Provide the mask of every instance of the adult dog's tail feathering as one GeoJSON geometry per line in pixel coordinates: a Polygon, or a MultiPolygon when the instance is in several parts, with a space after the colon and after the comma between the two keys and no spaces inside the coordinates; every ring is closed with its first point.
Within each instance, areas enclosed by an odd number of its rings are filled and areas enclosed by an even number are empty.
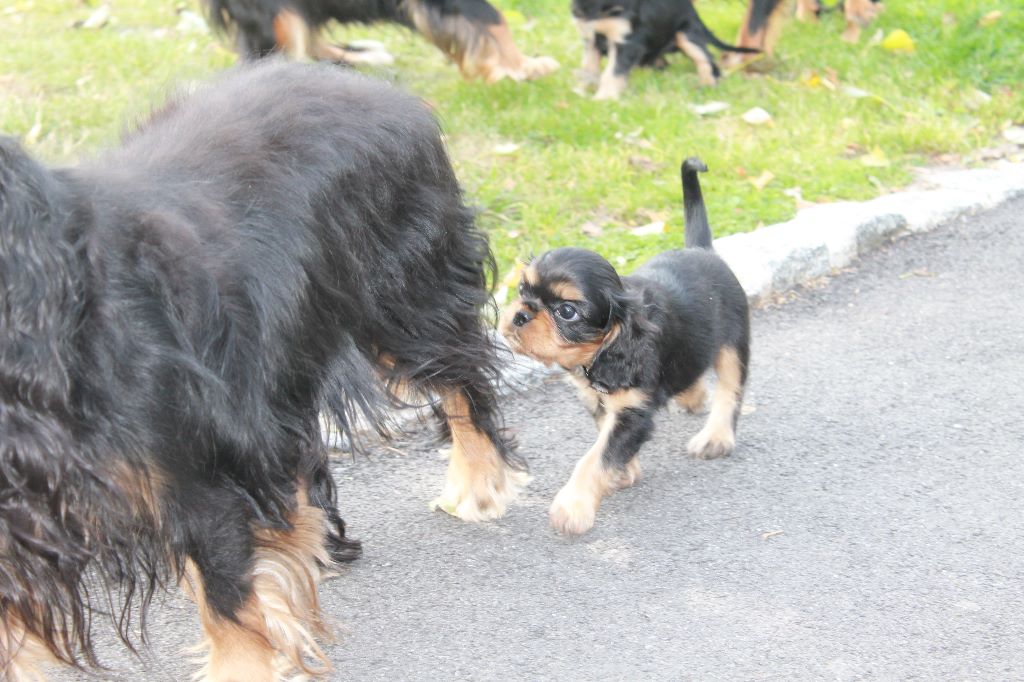
{"type": "Polygon", "coordinates": [[[694,248],[713,249],[712,236],[698,176],[698,173],[708,171],[707,166],[698,157],[689,157],[682,162],[681,171],[685,221],[685,248],[694,248]]]}

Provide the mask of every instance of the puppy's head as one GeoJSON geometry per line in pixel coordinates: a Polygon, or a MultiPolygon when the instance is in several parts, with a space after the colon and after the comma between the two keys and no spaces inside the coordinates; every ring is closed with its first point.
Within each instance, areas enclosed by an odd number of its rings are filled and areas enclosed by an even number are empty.
{"type": "Polygon", "coordinates": [[[636,366],[644,352],[648,353],[645,361],[651,361],[650,350],[638,347],[650,327],[643,314],[644,307],[626,291],[616,271],[607,260],[592,251],[576,248],[561,248],[546,253],[528,264],[519,286],[519,297],[506,308],[501,318],[500,329],[514,351],[525,354],[548,365],[553,363],[569,370],[582,367],[587,373],[595,390],[606,391],[637,385],[636,366]],[[623,366],[621,358],[628,358],[628,367],[623,366]]]}

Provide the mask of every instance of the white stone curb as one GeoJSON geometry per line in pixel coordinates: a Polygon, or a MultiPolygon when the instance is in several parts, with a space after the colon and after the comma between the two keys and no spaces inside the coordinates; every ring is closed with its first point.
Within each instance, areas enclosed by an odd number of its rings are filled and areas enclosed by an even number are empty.
{"type": "Polygon", "coordinates": [[[817,205],[803,210],[792,220],[758,229],[753,232],[728,236],[715,240],[715,250],[730,264],[753,304],[843,267],[882,244],[905,235],[929,231],[950,220],[992,207],[1024,193],[1024,163],[1003,162],[992,168],[965,170],[931,170],[922,174],[922,179],[910,189],[865,202],[843,202],[817,205]]]}

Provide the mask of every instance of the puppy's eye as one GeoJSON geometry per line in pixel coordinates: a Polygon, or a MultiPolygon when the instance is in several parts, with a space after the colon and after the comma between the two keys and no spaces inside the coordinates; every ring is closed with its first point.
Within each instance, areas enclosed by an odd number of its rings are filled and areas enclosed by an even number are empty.
{"type": "Polygon", "coordinates": [[[564,320],[569,321],[575,320],[578,316],[578,311],[572,304],[566,303],[561,303],[555,310],[557,315],[564,320]]]}

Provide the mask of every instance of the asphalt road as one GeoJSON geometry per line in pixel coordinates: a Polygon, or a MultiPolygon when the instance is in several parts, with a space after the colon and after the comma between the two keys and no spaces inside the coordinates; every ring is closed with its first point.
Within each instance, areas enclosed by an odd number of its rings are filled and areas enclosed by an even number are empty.
{"type": "MultiPolygon", "coordinates": [[[[342,512],[366,554],[321,588],[324,609],[338,625],[339,641],[328,648],[337,680],[1024,680],[1024,368],[1024,198],[927,235],[901,241],[780,307],[755,311],[749,411],[740,421],[736,453],[720,461],[697,461],[685,455],[685,444],[703,423],[695,416],[664,413],[641,457],[644,473],[639,485],[605,499],[592,532],[575,540],[557,536],[547,527],[547,506],[596,433],[570,387],[556,380],[507,399],[506,413],[532,466],[533,482],[505,519],[484,525],[466,524],[426,508],[441,486],[445,464],[423,433],[336,465],[342,512]]],[[[170,597],[153,613],[145,672],[103,636],[104,659],[118,667],[117,680],[186,680],[193,668],[180,650],[199,639],[194,609],[184,598],[170,597]]]]}

